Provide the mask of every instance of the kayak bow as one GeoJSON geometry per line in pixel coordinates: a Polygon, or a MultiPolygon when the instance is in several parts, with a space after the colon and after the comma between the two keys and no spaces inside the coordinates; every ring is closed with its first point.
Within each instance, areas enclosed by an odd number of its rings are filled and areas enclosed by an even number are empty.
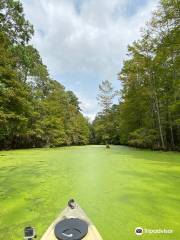
{"type": "Polygon", "coordinates": [[[88,218],[84,212],[77,203],[76,204],[73,199],[68,202],[68,205],[61,213],[58,217],[50,226],[40,240],[93,240],[102,240],[102,238],[95,227],[88,218]]]}

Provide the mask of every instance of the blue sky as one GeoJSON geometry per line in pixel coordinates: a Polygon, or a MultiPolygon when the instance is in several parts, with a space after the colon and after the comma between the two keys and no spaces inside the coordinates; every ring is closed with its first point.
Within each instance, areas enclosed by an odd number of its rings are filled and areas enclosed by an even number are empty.
{"type": "Polygon", "coordinates": [[[32,44],[38,49],[42,57],[43,61],[47,66],[52,77],[62,83],[66,88],[74,91],[81,101],[81,107],[84,114],[92,119],[100,109],[97,103],[96,97],[98,92],[98,86],[102,80],[107,79],[111,81],[115,89],[120,89],[120,83],[117,79],[117,75],[122,66],[123,59],[126,59],[127,45],[140,37],[140,28],[144,26],[146,21],[150,19],[151,13],[155,8],[157,4],[158,0],[65,0],[22,0],[26,16],[34,26],[35,34],[32,40],[32,44]]]}

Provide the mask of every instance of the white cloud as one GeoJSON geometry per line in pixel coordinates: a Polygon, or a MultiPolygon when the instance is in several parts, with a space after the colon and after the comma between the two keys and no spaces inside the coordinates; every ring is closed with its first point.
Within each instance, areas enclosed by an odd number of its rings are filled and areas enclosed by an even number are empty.
{"type": "Polygon", "coordinates": [[[95,117],[98,110],[100,110],[100,109],[96,100],[97,99],[91,100],[93,99],[87,99],[80,97],[79,98],[81,103],[80,106],[83,111],[84,115],[88,117],[91,120],[89,121],[93,121],[95,117]]]}
{"type": "MultiPolygon", "coordinates": [[[[72,78],[72,90],[74,90],[74,85],[80,85],[82,81],[87,81],[87,85],[92,84],[97,89],[99,81],[105,79],[115,80],[127,51],[127,45],[136,39],[140,36],[140,29],[149,18],[151,12],[157,3],[157,0],[150,0],[143,6],[138,6],[136,13],[131,16],[126,16],[125,12],[128,13],[127,6],[131,6],[134,0],[82,0],[22,0],[27,18],[32,22],[35,28],[35,35],[32,41],[40,52],[45,63],[53,76],[61,76],[69,75],[78,77],[82,74],[95,73],[99,77],[90,81],[89,80],[74,81],[72,78]]],[[[92,106],[97,107],[95,96],[96,89],[92,97],[86,98],[82,97],[82,108],[85,113],[90,116],[94,115],[96,111],[92,106]]],[[[84,96],[87,94],[81,90],[80,96],[84,96]]]]}

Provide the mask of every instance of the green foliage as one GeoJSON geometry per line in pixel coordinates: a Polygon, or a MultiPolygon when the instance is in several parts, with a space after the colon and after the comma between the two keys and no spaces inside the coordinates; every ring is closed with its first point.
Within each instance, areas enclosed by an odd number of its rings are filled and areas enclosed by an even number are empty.
{"type": "Polygon", "coordinates": [[[9,0],[0,2],[0,50],[1,54],[0,59],[0,149],[7,148],[37,147],[48,146],[58,146],[76,144],[87,144],[89,140],[89,129],[87,120],[81,115],[78,98],[70,91],[65,91],[65,88],[58,82],[50,78],[47,68],[43,63],[38,51],[32,46],[27,44],[33,32],[32,27],[25,19],[23,13],[22,4],[18,1],[9,0]]]}
{"type": "Polygon", "coordinates": [[[33,27],[24,17],[23,9],[22,4],[19,0],[1,0],[0,3],[0,31],[2,31],[6,33],[11,41],[14,43],[19,43],[23,44],[28,43],[29,39],[30,40],[33,33],[33,27]]]}
{"type": "Polygon", "coordinates": [[[156,149],[154,148],[159,148],[158,143],[158,131],[154,129],[149,129],[142,128],[135,130],[136,131],[130,133],[130,140],[127,142],[131,145],[137,147],[151,148],[156,149]]]}
{"type": "Polygon", "coordinates": [[[122,117],[121,124],[121,129],[125,137],[125,142],[129,144],[136,145],[143,147],[154,147],[154,145],[164,149],[172,148],[177,149],[180,145],[180,134],[178,121],[180,114],[179,102],[180,96],[180,86],[179,71],[180,67],[179,63],[179,48],[180,44],[179,39],[179,26],[177,20],[178,5],[176,1],[161,1],[159,8],[155,12],[147,28],[143,33],[142,38],[131,46],[129,48],[130,59],[124,62],[124,65],[119,77],[123,85],[123,100],[121,104],[122,117]],[[150,133],[153,129],[155,131],[155,135],[150,133]]]}
{"type": "Polygon", "coordinates": [[[108,143],[111,144],[119,144],[120,139],[119,132],[119,123],[120,117],[119,110],[119,106],[115,105],[113,105],[109,112],[103,113],[99,113],[96,117],[92,124],[94,132],[94,139],[95,143],[99,143],[104,144],[108,143]]]}
{"type": "Polygon", "coordinates": [[[10,143],[15,141],[16,136],[19,136],[24,133],[27,122],[27,118],[26,114],[29,109],[29,104],[27,100],[29,94],[28,91],[28,87],[18,78],[18,74],[15,69],[15,59],[11,52],[9,48],[10,46],[10,42],[5,34],[0,32],[0,50],[1,54],[0,63],[0,118],[1,125],[0,123],[0,135],[1,147],[5,146],[10,147],[10,143]]]}
{"type": "Polygon", "coordinates": [[[119,144],[129,144],[134,146],[164,149],[180,149],[180,87],[180,58],[179,54],[180,50],[180,28],[178,19],[179,17],[179,1],[162,0],[158,8],[154,13],[151,20],[147,25],[147,27],[142,33],[141,39],[128,46],[128,60],[124,61],[123,67],[119,75],[119,79],[122,85],[121,97],[118,109],[119,113],[115,115],[116,121],[113,121],[113,112],[97,117],[94,123],[95,133],[97,137],[97,142],[103,142],[103,137],[106,138],[105,131],[108,125],[114,123],[111,129],[110,139],[113,139],[112,135],[113,129],[117,129],[116,133],[119,144]]]}
{"type": "Polygon", "coordinates": [[[107,80],[101,82],[103,83],[99,85],[99,93],[97,98],[98,100],[99,105],[102,107],[102,112],[99,113],[96,117],[93,123],[94,133],[94,142],[97,143],[107,144],[110,143],[114,143],[114,137],[112,133],[114,125],[113,127],[114,114],[115,106],[112,107],[113,102],[113,98],[114,98],[116,94],[113,89],[111,82],[110,82],[107,80]]]}

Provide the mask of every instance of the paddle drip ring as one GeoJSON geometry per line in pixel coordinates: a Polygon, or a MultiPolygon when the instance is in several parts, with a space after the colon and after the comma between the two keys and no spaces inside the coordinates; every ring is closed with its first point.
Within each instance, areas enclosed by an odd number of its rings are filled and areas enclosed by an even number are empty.
{"type": "Polygon", "coordinates": [[[69,219],[65,219],[56,224],[54,231],[56,238],[60,240],[80,240],[84,238],[87,235],[88,231],[88,224],[84,221],[77,218],[71,218],[69,219]]]}

